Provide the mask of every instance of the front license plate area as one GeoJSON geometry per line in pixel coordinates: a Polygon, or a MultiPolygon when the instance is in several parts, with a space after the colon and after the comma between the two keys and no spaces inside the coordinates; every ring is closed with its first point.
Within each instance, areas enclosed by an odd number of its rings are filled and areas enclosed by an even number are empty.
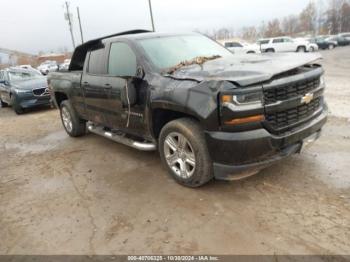
{"type": "Polygon", "coordinates": [[[307,137],[302,140],[302,150],[300,151],[303,151],[315,142],[319,137],[320,136],[320,132],[317,132],[307,137]]]}

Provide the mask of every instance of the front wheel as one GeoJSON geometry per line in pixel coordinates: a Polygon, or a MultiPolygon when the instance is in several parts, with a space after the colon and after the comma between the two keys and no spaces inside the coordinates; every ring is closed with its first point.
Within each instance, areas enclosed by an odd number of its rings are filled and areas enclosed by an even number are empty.
{"type": "Polygon", "coordinates": [[[0,107],[3,107],[1,108],[6,107],[8,106],[8,104],[2,101],[0,97],[0,107]]]}
{"type": "Polygon", "coordinates": [[[60,108],[60,114],[63,126],[68,134],[69,135],[73,137],[78,137],[84,135],[86,132],[86,121],[79,118],[72,106],[68,100],[66,100],[61,103],[60,108]]]}
{"type": "Polygon", "coordinates": [[[192,187],[198,187],[210,181],[213,177],[213,171],[212,162],[210,158],[203,132],[198,123],[192,119],[186,118],[182,118],[170,122],[165,125],[161,131],[159,139],[159,150],[162,162],[167,169],[170,175],[179,183],[185,186],[192,187]]]}
{"type": "Polygon", "coordinates": [[[19,115],[24,113],[24,109],[20,106],[15,96],[15,95],[12,94],[11,97],[11,105],[16,114],[19,115]]]}

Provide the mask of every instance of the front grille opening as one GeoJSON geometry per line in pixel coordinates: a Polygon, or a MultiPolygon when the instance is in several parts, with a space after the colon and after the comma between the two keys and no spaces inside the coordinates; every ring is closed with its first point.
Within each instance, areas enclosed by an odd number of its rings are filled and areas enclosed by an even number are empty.
{"type": "Polygon", "coordinates": [[[36,88],[38,89],[33,89],[33,94],[36,96],[42,96],[49,95],[48,89],[46,88],[36,88]]]}
{"type": "Polygon", "coordinates": [[[278,112],[270,113],[271,114],[266,114],[266,120],[270,127],[274,129],[275,130],[280,130],[297,123],[311,116],[320,108],[321,102],[321,98],[319,97],[314,99],[308,104],[304,104],[297,107],[278,112]]]}
{"type": "Polygon", "coordinates": [[[264,90],[264,100],[265,104],[270,104],[274,103],[278,101],[288,100],[289,99],[300,95],[304,95],[310,91],[317,88],[320,84],[320,77],[315,77],[317,78],[314,78],[297,82],[296,83],[284,86],[277,86],[279,87],[264,90]]]}

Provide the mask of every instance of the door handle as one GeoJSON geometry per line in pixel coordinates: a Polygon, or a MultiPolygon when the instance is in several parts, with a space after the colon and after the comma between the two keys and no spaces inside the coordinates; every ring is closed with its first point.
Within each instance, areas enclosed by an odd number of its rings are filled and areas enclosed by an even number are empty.
{"type": "Polygon", "coordinates": [[[89,83],[85,81],[84,83],[83,81],[83,86],[89,86],[89,83]]]}
{"type": "Polygon", "coordinates": [[[104,85],[104,88],[107,89],[111,89],[113,87],[111,85],[107,83],[107,84],[104,85]]]}

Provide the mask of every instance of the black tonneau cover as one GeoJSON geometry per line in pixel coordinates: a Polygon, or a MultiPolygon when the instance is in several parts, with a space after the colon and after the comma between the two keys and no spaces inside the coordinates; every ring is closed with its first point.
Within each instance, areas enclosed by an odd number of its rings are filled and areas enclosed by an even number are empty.
{"type": "Polygon", "coordinates": [[[83,70],[85,59],[87,52],[92,48],[99,45],[103,39],[109,38],[117,36],[131,34],[135,34],[151,32],[151,31],[139,29],[135,29],[137,30],[132,30],[118,33],[91,40],[80,45],[75,48],[71,61],[69,68],[69,71],[83,70]]]}

